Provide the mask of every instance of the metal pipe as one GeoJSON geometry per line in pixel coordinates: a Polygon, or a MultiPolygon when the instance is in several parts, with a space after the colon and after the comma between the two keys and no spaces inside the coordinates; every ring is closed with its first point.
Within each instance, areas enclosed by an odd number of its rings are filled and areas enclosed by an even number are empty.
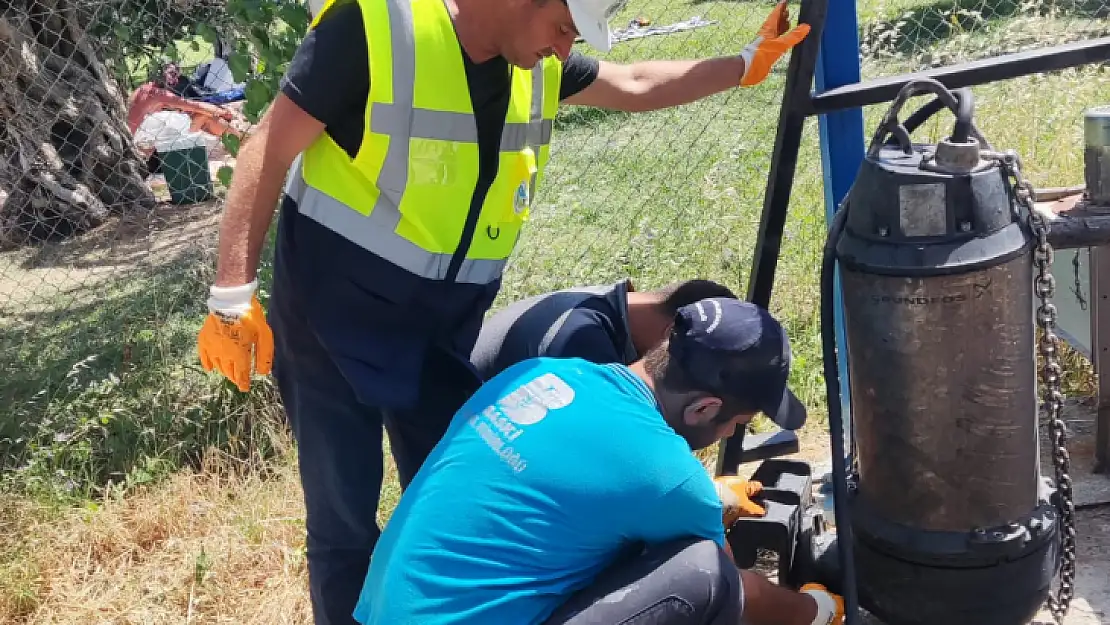
{"type": "Polygon", "coordinates": [[[1084,134],[1085,138],[1084,161],[1084,174],[1088,197],[1091,204],[1098,206],[1110,206],[1110,105],[1089,109],[1084,116],[1084,134]]]}

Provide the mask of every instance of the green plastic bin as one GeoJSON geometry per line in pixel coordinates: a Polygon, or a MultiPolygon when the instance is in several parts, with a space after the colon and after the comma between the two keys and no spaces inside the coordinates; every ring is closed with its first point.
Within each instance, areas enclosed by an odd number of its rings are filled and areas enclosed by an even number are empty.
{"type": "Polygon", "coordinates": [[[166,181],[172,203],[179,205],[197,203],[211,199],[214,195],[213,183],[209,167],[207,149],[201,136],[185,135],[170,142],[166,142],[156,148],[161,160],[161,169],[166,181]]]}

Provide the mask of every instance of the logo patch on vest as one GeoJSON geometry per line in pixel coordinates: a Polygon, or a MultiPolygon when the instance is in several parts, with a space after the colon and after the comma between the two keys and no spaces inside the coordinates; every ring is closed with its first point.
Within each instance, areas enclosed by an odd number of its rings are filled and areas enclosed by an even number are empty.
{"type": "Polygon", "coordinates": [[[517,215],[521,215],[529,206],[529,185],[526,180],[519,185],[514,197],[514,210],[517,215]]]}

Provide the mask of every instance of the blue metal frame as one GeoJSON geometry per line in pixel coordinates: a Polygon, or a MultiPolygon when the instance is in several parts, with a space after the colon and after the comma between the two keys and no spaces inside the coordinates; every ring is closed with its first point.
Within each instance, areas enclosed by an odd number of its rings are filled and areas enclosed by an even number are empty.
{"type": "MultiPolygon", "coordinates": [[[[820,115],[818,120],[825,195],[827,223],[831,223],[833,216],[852,185],[865,152],[865,139],[862,109],[853,108],[820,115]]],[[[858,53],[859,45],[857,12],[854,0],[828,0],[828,9],[814,76],[816,93],[861,81],[861,69],[858,53]]],[[[842,293],[838,270],[836,274],[834,297],[836,337],[841,401],[846,437],[850,437],[851,427],[849,381],[843,313],[842,293]]],[[[845,449],[852,449],[850,443],[846,441],[845,449]]]]}

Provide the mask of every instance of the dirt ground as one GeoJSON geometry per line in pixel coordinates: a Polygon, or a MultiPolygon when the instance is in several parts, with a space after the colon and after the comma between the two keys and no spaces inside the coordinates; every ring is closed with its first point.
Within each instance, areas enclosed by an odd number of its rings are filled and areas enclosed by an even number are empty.
{"type": "Polygon", "coordinates": [[[129,277],[147,275],[164,266],[209,254],[214,250],[223,203],[218,198],[206,202],[184,206],[160,203],[151,211],[112,217],[100,226],[78,237],[26,248],[0,250],[0,324],[17,320],[36,312],[73,306],[95,299],[104,290],[117,286],[129,277]]]}

